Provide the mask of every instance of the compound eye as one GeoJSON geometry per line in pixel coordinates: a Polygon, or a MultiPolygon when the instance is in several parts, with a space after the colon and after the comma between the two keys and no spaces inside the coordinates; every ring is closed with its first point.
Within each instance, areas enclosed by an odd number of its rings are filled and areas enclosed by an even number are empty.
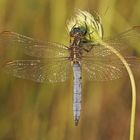
{"type": "Polygon", "coordinates": [[[71,37],[72,36],[76,36],[75,35],[80,32],[79,28],[73,28],[70,32],[71,37]]]}
{"type": "Polygon", "coordinates": [[[85,28],[81,28],[78,27],[74,28],[73,28],[70,33],[70,36],[74,36],[73,37],[78,35],[82,36],[86,34],[86,32],[85,28]]]}
{"type": "Polygon", "coordinates": [[[82,28],[80,29],[82,34],[85,35],[87,31],[86,30],[85,28],[82,28]]]}
{"type": "Polygon", "coordinates": [[[80,32],[80,28],[74,28],[73,30],[75,34],[80,32]]]}

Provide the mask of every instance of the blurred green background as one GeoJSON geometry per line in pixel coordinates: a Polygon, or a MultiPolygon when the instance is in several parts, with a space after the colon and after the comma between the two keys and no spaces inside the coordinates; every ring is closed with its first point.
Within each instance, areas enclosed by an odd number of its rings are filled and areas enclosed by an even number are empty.
{"type": "MultiPolygon", "coordinates": [[[[88,82],[83,80],[82,107],[81,117],[78,128],[74,126],[72,107],[72,94],[73,90],[72,75],[71,80],[65,83],[53,84],[40,84],[27,80],[20,79],[7,75],[0,69],[0,140],[129,140],[129,134],[130,111],[131,105],[131,88],[129,78],[124,78],[119,80],[108,82],[88,82]]],[[[75,9],[86,10],[90,12],[97,11],[101,16],[103,23],[105,36],[109,36],[123,31],[132,25],[140,25],[140,0],[69,0],[0,0],[0,31],[7,30],[12,31],[41,40],[59,42],[68,44],[69,40],[69,37],[66,31],[66,21],[73,13],[75,9]]],[[[137,92],[137,106],[136,117],[135,140],[140,140],[140,135],[139,131],[140,129],[140,94],[140,72],[135,73],[137,92]]],[[[133,52],[137,55],[140,55],[140,46],[134,46],[133,52]]],[[[0,48],[1,56],[4,52],[2,48],[0,48]]]]}

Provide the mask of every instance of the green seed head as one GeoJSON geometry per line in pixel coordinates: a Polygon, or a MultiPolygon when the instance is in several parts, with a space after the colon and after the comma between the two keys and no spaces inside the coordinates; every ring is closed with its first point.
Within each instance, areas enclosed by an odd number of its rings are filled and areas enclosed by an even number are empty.
{"type": "Polygon", "coordinates": [[[79,28],[84,31],[86,31],[85,38],[85,40],[94,42],[98,42],[98,40],[103,38],[103,30],[101,20],[98,14],[96,13],[95,13],[92,15],[86,11],[83,11],[80,10],[76,11],[75,17],[74,15],[67,23],[67,26],[69,33],[74,29],[72,28],[79,28]]]}

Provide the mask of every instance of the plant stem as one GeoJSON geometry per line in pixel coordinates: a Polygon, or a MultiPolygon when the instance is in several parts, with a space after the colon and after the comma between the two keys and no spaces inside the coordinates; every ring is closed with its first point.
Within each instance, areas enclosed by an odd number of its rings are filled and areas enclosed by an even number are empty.
{"type": "Polygon", "coordinates": [[[130,127],[130,131],[129,140],[134,140],[134,134],[135,120],[136,105],[136,89],[134,77],[132,71],[127,62],[124,58],[117,50],[110,46],[106,43],[101,40],[100,39],[100,43],[106,48],[113,52],[122,62],[126,68],[127,71],[130,79],[132,90],[132,101],[131,114],[130,127]]]}

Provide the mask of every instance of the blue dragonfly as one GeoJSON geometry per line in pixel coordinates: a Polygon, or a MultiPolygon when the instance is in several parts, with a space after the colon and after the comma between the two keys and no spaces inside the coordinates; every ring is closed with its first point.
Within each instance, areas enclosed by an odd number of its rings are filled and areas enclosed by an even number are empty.
{"type": "MultiPolygon", "coordinates": [[[[21,48],[25,54],[30,56],[34,58],[29,60],[13,60],[5,64],[4,70],[8,73],[19,78],[28,79],[41,83],[45,83],[52,82],[50,83],[64,82],[70,78],[73,73],[74,86],[73,87],[73,114],[76,127],[77,126],[80,118],[82,89],[82,74],[85,74],[85,79],[92,81],[106,81],[113,80],[117,79],[121,77],[126,74],[125,68],[121,62],[114,55],[111,51],[104,47],[96,40],[96,36],[99,37],[108,44],[120,52],[129,47],[129,43],[128,45],[127,40],[135,40],[140,37],[139,30],[140,32],[140,27],[138,26],[133,27],[115,36],[108,39],[104,39],[103,34],[103,28],[101,20],[98,14],[94,13],[92,15],[85,11],[78,11],[74,17],[68,21],[68,30],[70,38],[70,42],[68,46],[60,43],[48,42],[42,42],[34,39],[14,32],[8,31],[4,31],[0,33],[0,41],[5,43],[11,46],[17,46],[21,48]]],[[[125,58],[129,64],[133,68],[138,67],[140,63],[140,59],[135,57],[130,56],[125,58]]]]}

